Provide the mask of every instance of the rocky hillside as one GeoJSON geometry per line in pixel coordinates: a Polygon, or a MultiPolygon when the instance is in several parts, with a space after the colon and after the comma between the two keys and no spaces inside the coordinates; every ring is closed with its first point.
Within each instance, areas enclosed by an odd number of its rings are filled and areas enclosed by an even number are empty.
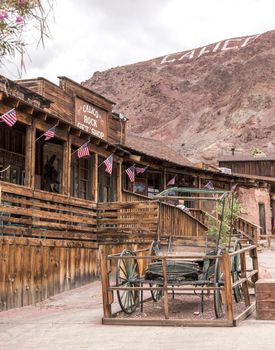
{"type": "Polygon", "coordinates": [[[178,53],[126,66],[113,68],[103,72],[97,72],[83,84],[95,91],[117,102],[115,110],[124,114],[129,118],[128,126],[129,138],[134,138],[136,134],[147,138],[161,141],[178,152],[193,161],[203,161],[214,162],[219,158],[230,155],[232,146],[236,148],[236,154],[250,154],[252,149],[256,147],[268,154],[275,154],[275,30],[259,35],[225,40],[205,47],[178,53]]]}

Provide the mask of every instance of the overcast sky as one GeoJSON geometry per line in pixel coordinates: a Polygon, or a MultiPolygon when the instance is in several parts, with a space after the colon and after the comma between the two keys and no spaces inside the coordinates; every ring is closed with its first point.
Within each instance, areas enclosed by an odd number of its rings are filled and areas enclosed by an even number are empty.
{"type": "MultiPolygon", "coordinates": [[[[168,54],[202,46],[227,38],[256,34],[275,29],[275,0],[128,0],[55,0],[54,22],[50,23],[51,33],[51,40],[46,40],[45,48],[32,46],[28,50],[31,58],[31,62],[26,59],[27,67],[27,72],[23,74],[23,78],[31,78],[42,76],[56,83],[56,77],[65,75],[79,82],[90,78],[95,71],[101,71],[114,67],[133,63],[161,56],[168,54]]],[[[15,64],[10,64],[0,69],[0,73],[5,75],[12,79],[18,78],[15,64]]]]}

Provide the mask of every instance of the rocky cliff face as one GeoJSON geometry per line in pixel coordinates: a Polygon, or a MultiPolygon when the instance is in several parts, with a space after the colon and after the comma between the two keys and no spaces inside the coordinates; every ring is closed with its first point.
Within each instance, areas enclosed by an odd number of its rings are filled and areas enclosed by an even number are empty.
{"type": "Polygon", "coordinates": [[[237,154],[250,154],[252,148],[256,147],[269,154],[275,154],[275,30],[261,35],[230,39],[186,52],[182,52],[126,66],[118,67],[102,72],[97,72],[83,84],[95,91],[117,102],[116,110],[126,115],[129,119],[128,125],[129,137],[133,138],[135,134],[164,142],[181,154],[193,161],[203,160],[213,162],[220,158],[231,154],[231,148],[235,147],[237,154]]]}

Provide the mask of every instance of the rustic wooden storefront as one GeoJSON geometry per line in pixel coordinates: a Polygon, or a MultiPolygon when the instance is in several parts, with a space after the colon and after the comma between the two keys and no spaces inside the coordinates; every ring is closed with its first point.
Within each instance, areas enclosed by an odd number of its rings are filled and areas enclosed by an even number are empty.
{"type": "Polygon", "coordinates": [[[176,175],[179,186],[203,187],[210,179],[215,185],[229,189],[233,182],[239,181],[247,184],[247,180],[191,167],[178,165],[167,160],[155,158],[142,152],[136,152],[139,156],[138,161],[133,161],[134,152],[125,146],[125,125],[126,119],[112,112],[113,102],[78,84],[67,78],[62,77],[58,86],[42,78],[27,80],[16,83],[2,77],[0,81],[0,115],[15,107],[17,115],[17,123],[11,128],[0,123],[0,172],[0,178],[0,301],[2,310],[29,304],[67,289],[73,288],[98,277],[99,255],[102,249],[107,254],[113,254],[129,244],[135,249],[147,247],[158,235],[203,236],[207,228],[199,217],[193,217],[170,205],[152,200],[147,196],[158,193],[167,187],[167,183],[176,175]],[[144,174],[137,177],[135,182],[131,183],[125,173],[126,169],[134,164],[146,168],[144,174]],[[90,157],[77,158],[76,153],[77,149],[89,140],[90,157]],[[113,168],[112,175],[106,174],[104,161],[111,153],[113,157],[113,168]],[[47,167],[53,167],[56,175],[54,186],[49,186],[47,179],[47,167]],[[54,137],[45,142],[44,132],[56,126],[54,137]]]}

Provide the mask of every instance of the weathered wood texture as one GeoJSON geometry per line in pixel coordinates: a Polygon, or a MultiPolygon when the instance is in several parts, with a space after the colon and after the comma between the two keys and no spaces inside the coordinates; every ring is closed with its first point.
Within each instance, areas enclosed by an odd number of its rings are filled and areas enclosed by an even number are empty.
{"type": "Polygon", "coordinates": [[[29,239],[16,237],[14,238],[0,237],[0,311],[33,304],[61,292],[83,285],[92,281],[99,276],[98,265],[98,251],[97,247],[94,243],[59,240],[52,240],[48,239],[44,240],[31,238],[29,239]]]}
{"type": "MultiPolygon", "coordinates": [[[[1,309],[6,309],[30,304],[65,290],[76,287],[90,281],[98,275],[99,257],[103,248],[108,255],[120,252],[125,248],[137,249],[148,247],[152,240],[162,236],[184,236],[188,238],[195,236],[203,236],[205,232],[205,227],[195,219],[176,208],[156,201],[130,202],[96,203],[89,201],[32,189],[0,181],[1,190],[0,221],[0,257],[1,261],[0,274],[1,285],[0,289],[1,309]]],[[[144,271],[144,264],[140,262],[140,270],[144,271]]]]}
{"type": "MultiPolygon", "coordinates": [[[[134,249],[141,249],[145,247],[144,245],[135,244],[131,245],[115,244],[110,244],[99,246],[95,242],[65,240],[57,239],[46,239],[15,237],[0,237],[0,311],[33,304],[56,294],[81,286],[99,278],[100,257],[103,250],[107,254],[115,254],[127,248],[134,249]]],[[[113,271],[115,267],[113,263],[110,267],[113,271]]]]}
{"type": "Polygon", "coordinates": [[[147,201],[141,202],[134,201],[134,202],[98,203],[98,233],[97,237],[98,241],[115,238],[122,239],[122,237],[136,241],[143,239],[148,240],[156,239],[161,236],[204,236],[208,228],[197,220],[174,206],[156,201],[147,201]]]}
{"type": "Polygon", "coordinates": [[[275,177],[275,160],[269,160],[271,159],[263,160],[259,160],[258,161],[256,156],[254,160],[233,161],[220,161],[219,164],[220,167],[226,167],[231,169],[233,173],[264,176],[271,177],[275,177]]]}
{"type": "Polygon", "coordinates": [[[61,76],[59,86],[43,78],[21,80],[20,84],[40,94],[53,102],[49,108],[45,108],[46,111],[60,118],[73,124],[75,123],[75,96],[103,109],[108,113],[107,129],[108,128],[107,133],[108,137],[107,141],[114,144],[121,143],[125,143],[125,122],[120,119],[111,113],[113,103],[102,96],[67,78],[61,76]]]}
{"type": "Polygon", "coordinates": [[[256,319],[261,320],[275,320],[275,279],[261,279],[256,282],[256,319]]]}
{"type": "Polygon", "coordinates": [[[142,201],[149,201],[153,200],[152,198],[142,195],[125,190],[123,190],[122,193],[122,201],[125,202],[142,201]]]}
{"type": "Polygon", "coordinates": [[[204,236],[208,228],[198,220],[180,209],[168,204],[160,202],[159,205],[159,235],[162,236],[204,236]]]}
{"type": "Polygon", "coordinates": [[[1,182],[2,192],[1,196],[0,219],[0,235],[9,235],[29,237],[58,238],[95,241],[96,237],[97,217],[96,204],[92,202],[37,190],[33,190],[12,184],[1,182]]]}

